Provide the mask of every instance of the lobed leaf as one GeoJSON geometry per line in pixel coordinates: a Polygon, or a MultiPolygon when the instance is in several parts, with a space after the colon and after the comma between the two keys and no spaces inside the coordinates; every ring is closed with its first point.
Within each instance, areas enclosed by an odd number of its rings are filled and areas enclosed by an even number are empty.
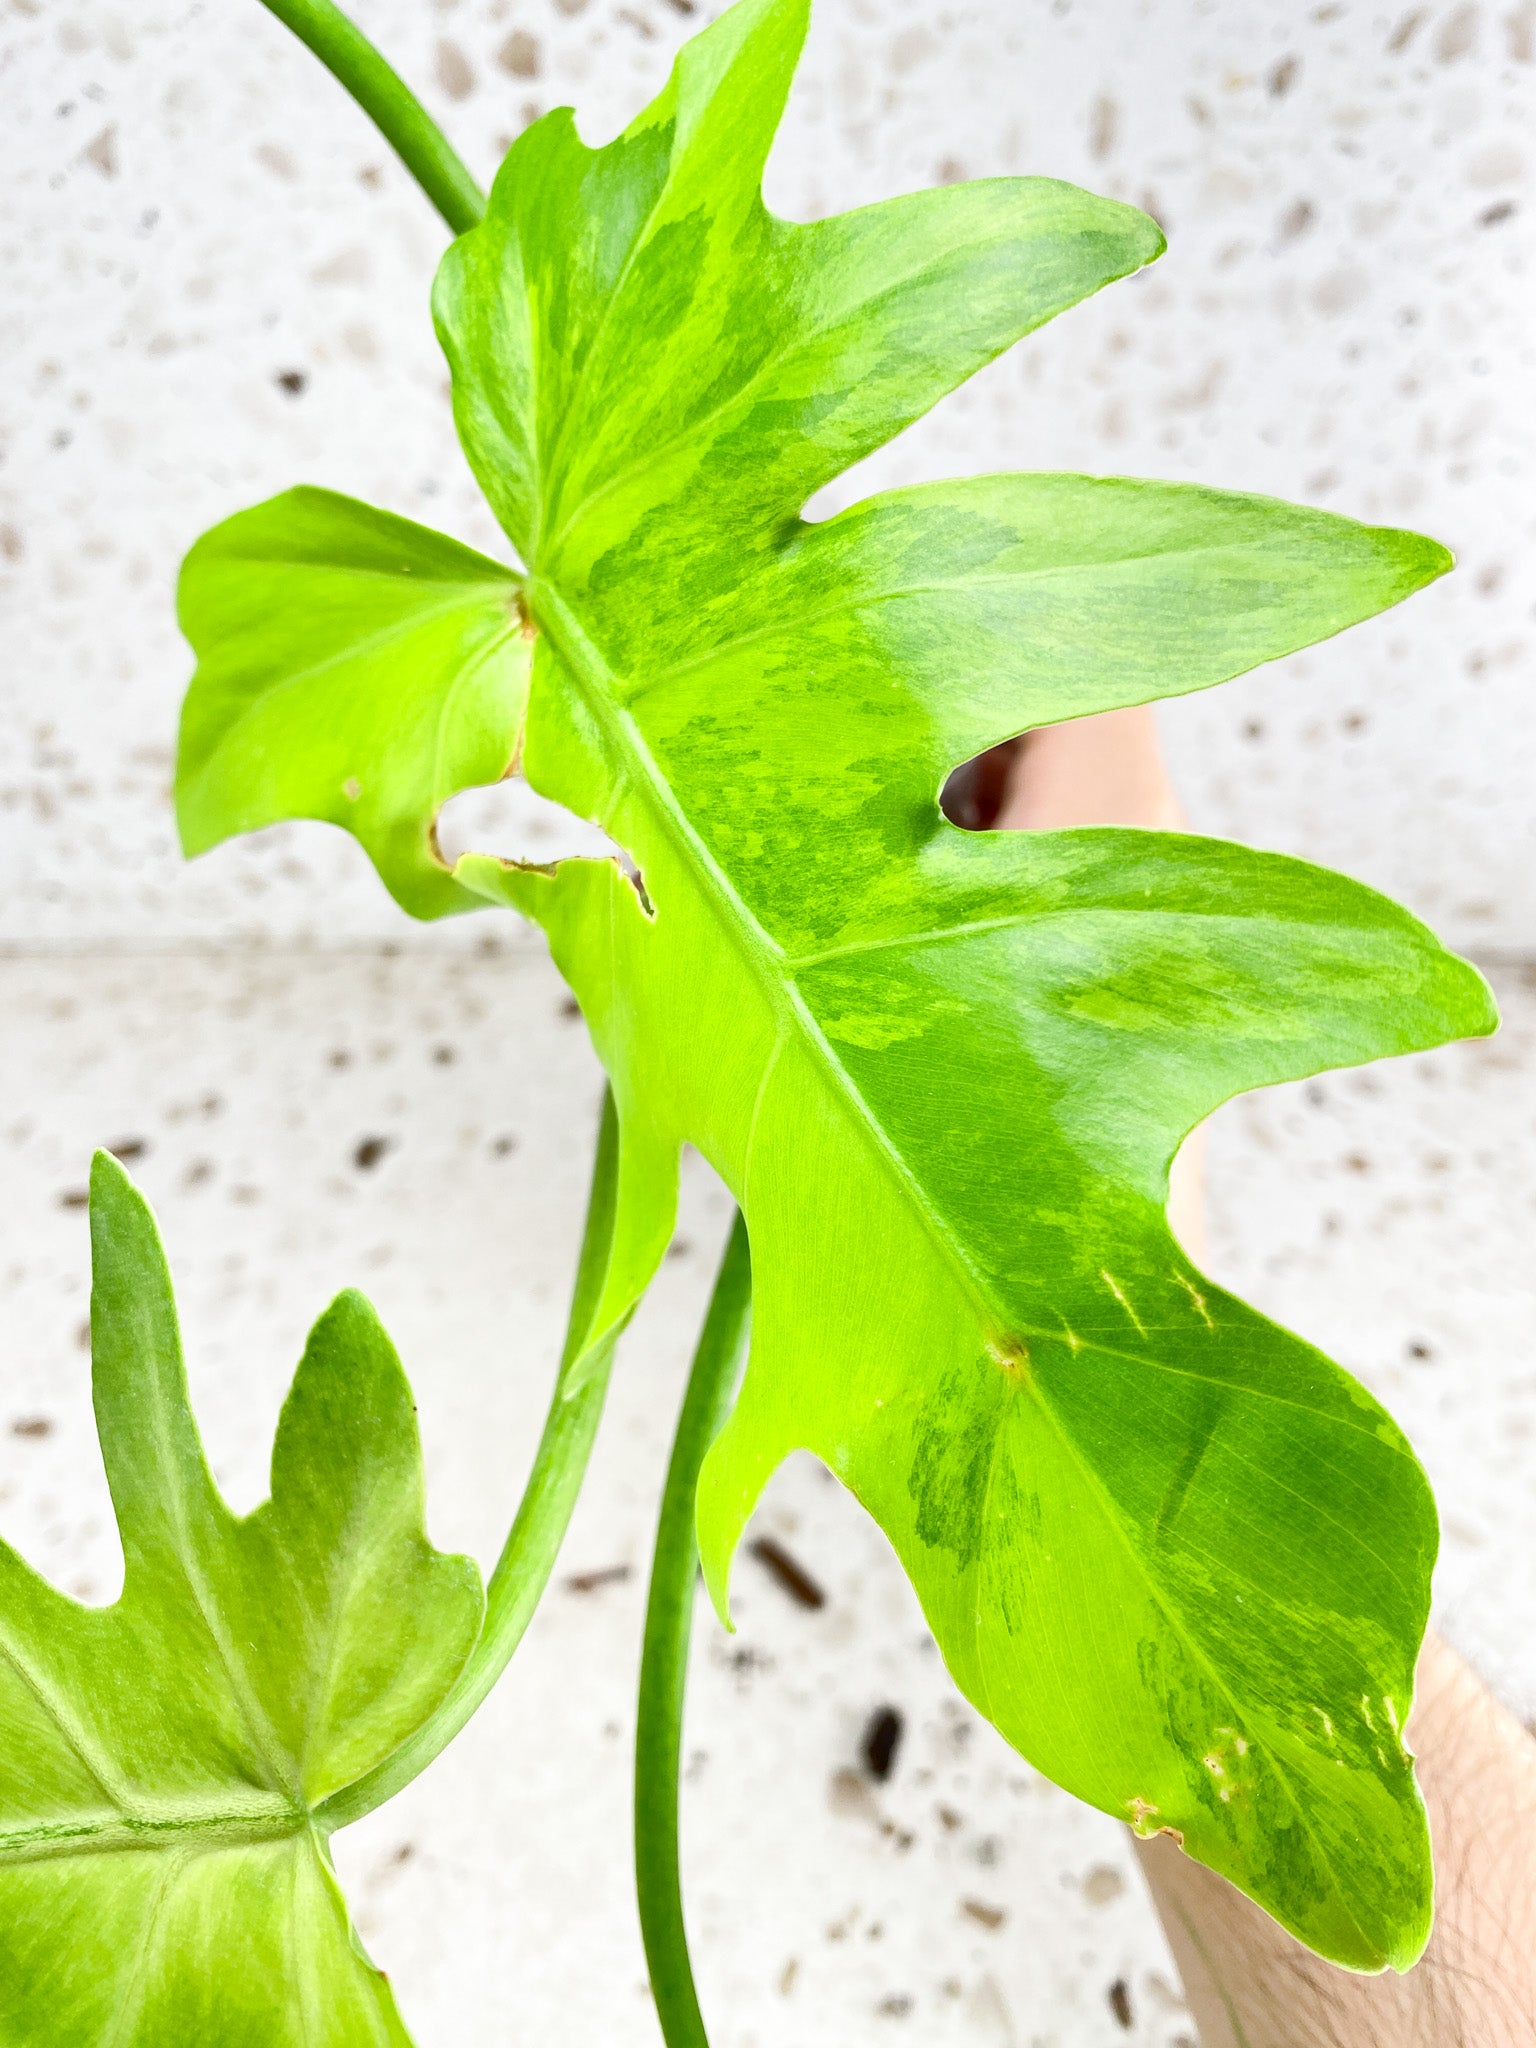
{"type": "Polygon", "coordinates": [[[406,908],[423,918],[475,907],[437,858],[432,824],[443,803],[460,789],[499,780],[509,772],[526,696],[530,652],[515,577],[508,569],[420,526],[331,492],[300,486],[222,524],[198,540],[185,565],[179,611],[184,632],[205,655],[182,719],[176,789],[178,823],[187,853],[297,814],[328,821],[356,834],[406,908]]]}
{"type": "MultiPolygon", "coordinates": [[[[1041,322],[1160,253],[1160,232],[1135,210],[1044,179],[1001,180],[922,194],[802,227],[766,213],[760,175],[805,28],[805,0],[743,0],[684,49],[667,89],[613,145],[589,151],[564,112],[533,125],[508,154],[483,223],[448,251],[434,298],[466,454],[527,569],[521,601],[537,633],[521,729],[500,738],[536,789],[603,825],[633,864],[569,861],[550,872],[466,857],[453,883],[539,919],[586,1015],[618,1099],[622,1135],[617,1250],[593,1327],[616,1327],[666,1245],[682,1142],[706,1153],[747,1214],[756,1294],[744,1391],[700,1482],[700,1546],[718,1603],[743,1523],[776,1464],[795,1446],[816,1450],[876,1516],[899,1552],[957,1681],[1013,1743],[1060,1783],[1143,1832],[1168,1829],[1321,1952],[1363,1970],[1412,1962],[1430,1925],[1428,1836],[1402,1739],[1437,1536],[1429,1487],[1398,1430],[1347,1374],[1204,1279],[1166,1227],[1168,1164],[1189,1129],[1236,1091],[1494,1028],[1487,988],[1409,915],[1368,890],[1302,863],[1193,837],[1121,830],[967,836],[942,819],[937,794],[955,764],[1028,727],[1207,687],[1380,611],[1445,571],[1445,550],[1416,535],[1199,487],[1056,475],[984,477],[883,494],[818,525],[800,517],[807,497],[1041,322]]],[[[206,637],[187,720],[220,724],[207,675],[265,659],[258,628],[245,643],[206,637]]],[[[348,758],[361,781],[396,755],[382,719],[348,758]]],[[[212,826],[240,829],[237,781],[205,780],[212,826]]],[[[413,908],[420,881],[373,842],[383,879],[413,908]]],[[[273,801],[303,815],[312,799],[300,764],[273,801]]],[[[377,686],[418,702],[414,676],[380,668],[377,686]]],[[[301,632],[306,588],[271,583],[301,632]]],[[[301,688],[281,697],[297,745],[305,730],[301,688]]]]}
{"type": "Polygon", "coordinates": [[[98,1429],[125,1557],[124,1591],[112,1607],[88,1608],[60,1593],[0,1544],[0,2029],[9,2048],[160,2048],[167,2042],[217,2041],[224,2048],[365,2048],[410,2043],[384,1976],[369,1963],[350,1925],[317,1807],[392,1752],[442,1701],[475,1643],[484,1603],[474,1562],[434,1552],[424,1535],[421,1462],[410,1392],[389,1341],[361,1296],[343,1293],[315,1326],[283,1409],[273,1450],[271,1498],[245,1519],[232,1515],[211,1479],[190,1410],[170,1280],[149,1210],[116,1161],[98,1153],[91,1176],[93,1390],[98,1429]]]}

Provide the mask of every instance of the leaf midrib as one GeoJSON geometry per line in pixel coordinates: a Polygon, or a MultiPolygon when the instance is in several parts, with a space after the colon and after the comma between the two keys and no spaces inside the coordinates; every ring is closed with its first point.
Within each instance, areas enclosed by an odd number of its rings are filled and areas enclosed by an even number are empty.
{"type": "Polygon", "coordinates": [[[310,1773],[322,1760],[315,1755],[317,1745],[323,1738],[335,1743],[340,1732],[330,1725],[329,1715],[346,1664],[341,1652],[343,1633],[357,1600],[370,1591],[376,1559],[367,1540],[375,1525],[375,1500],[388,1481],[374,1465],[369,1471],[366,1489],[358,1488],[348,1502],[344,1518],[332,1537],[332,1555],[344,1561],[345,1569],[328,1575],[326,1609],[317,1657],[311,1657],[308,1705],[296,1760],[298,1779],[307,1800],[310,1773]]]}
{"type": "Polygon", "coordinates": [[[982,1279],[951,1235],[836,1054],[792,978],[784,949],[767,934],[742,900],[674,796],[640,729],[613,686],[619,681],[569,605],[549,582],[532,578],[526,599],[598,726],[625,766],[632,786],[667,833],[684,844],[692,867],[706,882],[700,890],[760,987],[781,1031],[796,1025],[822,1060],[886,1168],[916,1210],[939,1251],[956,1274],[984,1329],[1001,1329],[1004,1321],[988,1298],[982,1279]],[[787,971],[774,975],[775,962],[787,971]]]}
{"type": "Polygon", "coordinates": [[[0,1828],[0,1866],[85,1855],[158,1850],[213,1850],[298,1837],[312,1826],[310,1810],[275,1796],[238,1806],[192,1804],[178,1808],[148,1809],[112,1817],[35,1822],[22,1827],[0,1828]]]}

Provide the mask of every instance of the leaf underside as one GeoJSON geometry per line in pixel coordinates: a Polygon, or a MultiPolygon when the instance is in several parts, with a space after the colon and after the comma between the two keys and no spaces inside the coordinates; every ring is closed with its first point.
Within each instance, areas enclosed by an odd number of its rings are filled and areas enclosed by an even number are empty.
{"type": "MultiPolygon", "coordinates": [[[[617,1324],[648,1280],[671,1232],[680,1144],[697,1145],[745,1209],[756,1288],[750,1368],[700,1485],[700,1543],[717,1603],[745,1517],[789,1450],[814,1449],[874,1513],[902,1558],[957,1682],[1016,1746],[1059,1783],[1145,1832],[1168,1828],[1320,1952],[1360,1969],[1411,1963],[1428,1933],[1431,1885],[1424,1818],[1402,1742],[1437,1535],[1429,1488],[1401,1433],[1346,1373],[1203,1278],[1166,1227],[1167,1169],[1181,1138],[1234,1092],[1493,1028],[1486,987],[1402,909],[1308,864],[1194,837],[1115,829],[965,835],[942,819],[936,797],[953,766],[1022,729],[1210,686],[1391,606],[1449,566],[1432,541],[1274,502],[1187,486],[1062,475],[987,476],[885,493],[819,525],[799,516],[811,495],[1040,323],[1160,253],[1158,229],[1135,210],[1042,178],[964,184],[797,226],[764,211],[759,178],[805,29],[805,0],[743,0],[684,49],[667,90],[607,149],[587,150],[564,111],[530,127],[503,165],[485,221],[448,251],[434,297],[465,452],[524,566],[518,603],[537,638],[499,637],[498,705],[518,708],[482,752],[607,831],[631,859],[531,870],[470,856],[431,884],[371,825],[358,833],[408,909],[504,902],[543,924],[612,1079],[622,1119],[620,1223],[597,1327],[617,1324]]],[[[193,551],[181,606],[200,664],[188,702],[180,797],[197,846],[254,822],[244,792],[259,771],[267,816],[346,817],[337,788],[431,779],[386,730],[390,703],[426,704],[425,677],[368,639],[369,601],[395,619],[404,598],[347,584],[359,655],[329,640],[328,698],[298,683],[292,651],[385,515],[307,492],[238,515],[193,551]],[[263,599],[234,630],[225,564],[260,559],[263,599]],[[355,750],[308,751],[331,702],[354,702],[355,750]],[[308,554],[301,574],[283,536],[301,515],[308,554]]],[[[466,634],[498,572],[464,566],[466,634]]],[[[392,521],[403,562],[451,544],[392,521]]],[[[407,820],[430,854],[430,807],[407,820]]]]}
{"type": "Polygon", "coordinates": [[[91,1181],[93,1389],[98,1430],[124,1551],[125,1588],[112,1607],[86,1608],[55,1589],[0,1544],[0,2038],[11,2048],[165,2048],[166,2043],[218,2042],[220,2048],[410,2048],[391,1992],[354,1937],[316,1807],[385,1757],[434,1710],[458,1674],[479,1631],[483,1596],[474,1562],[434,1552],[424,1536],[420,1455],[410,1391],[388,1340],[361,1296],[343,1293],[315,1326],[283,1409],[274,1447],[271,1498],[243,1520],[229,1512],[208,1471],[188,1402],[171,1286],[151,1215],[121,1167],[99,1154],[91,1181]]]}

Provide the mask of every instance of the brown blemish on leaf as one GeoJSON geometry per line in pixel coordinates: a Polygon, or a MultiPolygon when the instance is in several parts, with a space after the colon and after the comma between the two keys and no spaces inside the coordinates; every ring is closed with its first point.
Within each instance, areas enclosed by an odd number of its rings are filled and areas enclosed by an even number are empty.
{"type": "Polygon", "coordinates": [[[647,919],[655,922],[655,907],[645,887],[642,871],[622,856],[616,856],[616,863],[636,894],[642,911],[647,919]]]}
{"type": "Polygon", "coordinates": [[[1022,1385],[1028,1377],[1030,1361],[1029,1347],[1020,1339],[1014,1338],[989,1339],[986,1348],[989,1356],[1012,1385],[1022,1385]]]}

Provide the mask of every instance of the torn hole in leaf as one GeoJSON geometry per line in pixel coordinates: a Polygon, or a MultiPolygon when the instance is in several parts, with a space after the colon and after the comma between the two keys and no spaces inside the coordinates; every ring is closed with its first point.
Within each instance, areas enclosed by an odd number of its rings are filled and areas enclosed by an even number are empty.
{"type": "Polygon", "coordinates": [[[466,853],[477,853],[528,865],[548,865],[563,859],[619,857],[628,870],[630,864],[603,831],[558,803],[537,794],[519,775],[501,781],[460,791],[443,805],[436,822],[436,840],[441,859],[451,867],[466,853]]]}
{"type": "Polygon", "coordinates": [[[940,796],[940,808],[946,819],[964,831],[994,830],[1007,793],[1009,778],[1020,741],[1011,738],[960,765],[948,776],[940,796]]]}
{"type": "Polygon", "coordinates": [[[553,870],[563,859],[613,859],[630,882],[648,919],[656,915],[640,871],[627,852],[598,827],[557,802],[537,794],[521,776],[512,775],[495,784],[479,786],[456,793],[439,811],[434,833],[439,858],[451,868],[466,854],[478,854],[521,866],[553,870]]]}
{"type": "Polygon", "coordinates": [[[1159,744],[1155,705],[1125,704],[1047,723],[990,749],[956,769],[947,782],[940,802],[947,820],[967,830],[1010,829],[1049,831],[1087,827],[1127,827],[1168,832],[1190,830],[1165,766],[1159,744]]]}

